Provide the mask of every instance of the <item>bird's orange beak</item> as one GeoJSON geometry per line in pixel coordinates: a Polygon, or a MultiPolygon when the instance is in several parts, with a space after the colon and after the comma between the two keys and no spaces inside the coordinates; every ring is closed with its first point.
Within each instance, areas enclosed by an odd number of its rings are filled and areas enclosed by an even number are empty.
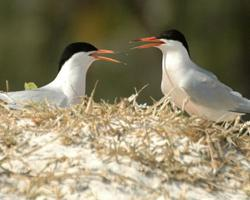
{"type": "Polygon", "coordinates": [[[99,55],[101,54],[114,54],[115,52],[111,50],[100,49],[96,51],[89,56],[91,56],[97,60],[101,60],[111,62],[117,63],[121,63],[121,62],[115,59],[114,59],[107,57],[99,55]]]}
{"type": "Polygon", "coordinates": [[[146,38],[141,38],[133,40],[133,42],[148,42],[148,44],[141,45],[139,46],[133,47],[133,49],[142,49],[154,47],[160,46],[160,45],[165,43],[159,39],[155,37],[144,37],[146,38]]]}

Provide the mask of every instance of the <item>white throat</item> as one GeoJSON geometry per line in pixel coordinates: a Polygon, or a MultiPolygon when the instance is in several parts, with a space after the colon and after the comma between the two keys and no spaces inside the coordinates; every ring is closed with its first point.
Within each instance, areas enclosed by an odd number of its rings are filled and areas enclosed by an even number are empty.
{"type": "Polygon", "coordinates": [[[176,83],[180,80],[182,80],[183,74],[185,74],[190,66],[192,66],[192,62],[186,49],[181,43],[177,42],[172,42],[167,41],[165,45],[162,45],[158,47],[161,51],[163,55],[162,62],[162,78],[161,87],[162,91],[165,95],[169,95],[174,91],[176,91],[176,83]]]}
{"type": "Polygon", "coordinates": [[[93,63],[94,59],[86,54],[87,53],[80,53],[73,55],[69,60],[64,63],[60,71],[54,80],[49,84],[45,87],[51,87],[60,89],[67,97],[70,104],[78,103],[79,102],[81,97],[85,96],[86,81],[86,77],[87,71],[91,64],[93,63]]]}
{"type": "Polygon", "coordinates": [[[163,57],[163,62],[164,66],[168,66],[166,65],[172,66],[176,66],[176,67],[180,66],[184,67],[185,66],[189,66],[187,65],[191,60],[187,51],[181,44],[178,44],[176,45],[171,46],[163,45],[158,48],[162,51],[163,57]]]}

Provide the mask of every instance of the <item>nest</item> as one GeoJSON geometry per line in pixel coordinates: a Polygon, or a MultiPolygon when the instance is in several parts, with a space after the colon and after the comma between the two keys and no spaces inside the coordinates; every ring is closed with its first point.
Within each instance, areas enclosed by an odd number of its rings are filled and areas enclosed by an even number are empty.
{"type": "Polygon", "coordinates": [[[136,102],[137,94],[113,104],[104,101],[97,103],[90,98],[83,99],[82,103],[68,108],[57,108],[46,103],[42,104],[31,104],[22,110],[10,110],[3,103],[0,107],[0,199],[131,199],[227,199],[246,199],[250,197],[250,123],[238,120],[219,124],[188,116],[179,110],[166,97],[152,105],[141,105],[136,102]]]}

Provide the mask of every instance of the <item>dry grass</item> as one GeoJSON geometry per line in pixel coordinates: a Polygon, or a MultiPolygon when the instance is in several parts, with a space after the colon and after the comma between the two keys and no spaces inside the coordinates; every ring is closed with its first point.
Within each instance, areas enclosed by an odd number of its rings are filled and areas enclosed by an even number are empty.
{"type": "Polygon", "coordinates": [[[99,188],[109,187],[120,190],[123,195],[127,193],[137,199],[173,198],[173,196],[184,199],[189,197],[190,187],[199,188],[206,192],[216,194],[229,192],[242,193],[249,197],[250,193],[250,123],[237,120],[230,123],[217,124],[192,117],[188,117],[173,106],[167,99],[163,99],[151,106],[141,106],[136,103],[136,94],[115,104],[109,104],[105,102],[96,103],[89,99],[84,99],[81,105],[77,105],[67,109],[57,108],[44,104],[34,104],[23,110],[10,110],[1,103],[0,114],[0,191],[1,195],[16,195],[20,197],[32,199],[39,197],[49,197],[53,199],[71,198],[78,193],[82,197],[90,199],[102,199],[97,193],[93,184],[97,185],[102,183],[99,188]],[[173,194],[172,184],[185,184],[186,189],[182,187],[173,194]],[[98,161],[91,163],[91,156],[98,161]]]}

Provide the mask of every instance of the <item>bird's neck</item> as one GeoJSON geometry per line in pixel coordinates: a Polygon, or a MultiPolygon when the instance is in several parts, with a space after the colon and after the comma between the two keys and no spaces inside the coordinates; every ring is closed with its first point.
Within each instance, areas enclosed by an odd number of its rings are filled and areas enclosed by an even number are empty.
{"type": "Polygon", "coordinates": [[[189,66],[188,63],[192,61],[191,60],[187,51],[183,48],[184,49],[177,49],[179,50],[173,49],[174,50],[163,51],[163,65],[167,67],[176,68],[181,67],[185,67],[189,66]]]}
{"type": "Polygon", "coordinates": [[[84,63],[82,62],[83,61],[79,62],[72,60],[68,60],[70,61],[65,62],[60,71],[53,82],[49,86],[60,88],[63,93],[67,96],[70,102],[68,103],[77,103],[79,102],[81,97],[85,96],[86,78],[87,70],[93,61],[89,60],[84,63]]]}
{"type": "Polygon", "coordinates": [[[190,63],[192,62],[187,51],[167,50],[169,51],[162,51],[163,55],[162,64],[162,79],[161,88],[164,94],[167,94],[175,88],[176,83],[183,74],[187,73],[187,70],[189,70],[190,63]]]}

